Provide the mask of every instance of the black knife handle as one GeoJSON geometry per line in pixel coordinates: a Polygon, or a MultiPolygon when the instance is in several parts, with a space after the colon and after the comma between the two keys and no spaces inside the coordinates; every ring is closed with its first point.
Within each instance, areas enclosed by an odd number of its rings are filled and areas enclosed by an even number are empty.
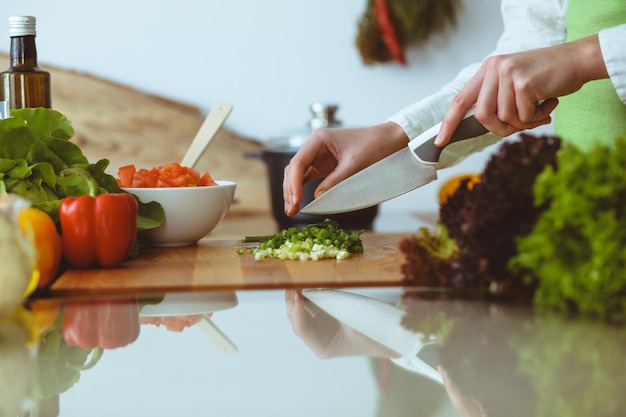
{"type": "Polygon", "coordinates": [[[472,115],[462,120],[449,141],[444,147],[439,147],[434,144],[437,134],[416,147],[414,151],[418,158],[427,163],[437,163],[444,148],[453,143],[483,135],[489,131],[472,115]]]}

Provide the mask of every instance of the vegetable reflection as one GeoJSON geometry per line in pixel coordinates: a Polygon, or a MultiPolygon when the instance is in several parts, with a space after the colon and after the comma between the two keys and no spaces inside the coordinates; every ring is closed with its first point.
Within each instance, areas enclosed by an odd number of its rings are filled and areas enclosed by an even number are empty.
{"type": "Polygon", "coordinates": [[[136,297],[123,297],[125,298],[67,301],[63,304],[63,337],[68,344],[78,346],[84,349],[92,349],[96,348],[111,349],[123,347],[133,342],[138,338],[140,329],[139,318],[139,304],[136,297]]]}
{"type": "Polygon", "coordinates": [[[626,415],[626,400],[623,394],[623,389],[626,383],[626,362],[624,358],[626,343],[626,329],[619,326],[609,326],[591,320],[575,321],[565,321],[557,317],[545,316],[537,320],[534,327],[533,335],[529,340],[518,340],[519,367],[532,378],[537,396],[537,417],[551,416],[556,415],[565,417],[576,416],[589,416],[604,417],[626,415]]]}
{"type": "Polygon", "coordinates": [[[35,396],[39,398],[48,398],[68,390],[79,381],[81,372],[91,368],[97,364],[105,349],[113,349],[125,346],[135,341],[139,334],[139,303],[137,297],[118,297],[114,298],[100,298],[85,300],[68,300],[56,302],[49,300],[35,300],[28,306],[34,316],[34,321],[40,332],[39,341],[36,354],[38,379],[39,382],[35,396]]]}
{"type": "Polygon", "coordinates": [[[440,358],[439,369],[443,377],[446,390],[457,411],[463,416],[489,416],[526,417],[535,416],[535,409],[536,400],[531,377],[518,369],[518,353],[511,346],[511,338],[524,339],[532,334],[531,329],[524,326],[530,314],[528,308],[524,307],[505,306],[475,301],[457,301],[453,300],[431,301],[405,296],[403,302],[407,310],[403,323],[407,327],[413,329],[425,327],[437,334],[440,341],[440,358]]]}
{"type": "Polygon", "coordinates": [[[626,365],[624,349],[626,345],[626,329],[595,320],[566,318],[555,314],[533,314],[529,308],[509,305],[461,300],[424,299],[413,292],[402,297],[407,313],[403,324],[409,328],[419,328],[434,317],[445,314],[448,319],[446,337],[441,346],[441,369],[448,393],[455,404],[464,407],[465,415],[493,416],[552,416],[569,417],[626,415],[626,401],[622,393],[626,378],[626,365]],[[465,407],[472,402],[478,407],[473,409],[465,407]]]}
{"type": "MultiPolygon", "coordinates": [[[[538,313],[525,303],[503,303],[467,298],[467,294],[448,292],[427,293],[414,291],[405,293],[400,300],[405,310],[402,326],[409,330],[431,335],[437,342],[434,363],[442,376],[449,403],[462,417],[546,417],[550,416],[569,417],[626,415],[626,400],[622,392],[626,382],[626,330],[623,326],[577,316],[568,318],[558,314],[538,313]]],[[[395,360],[399,355],[383,345],[360,334],[308,301],[298,291],[286,291],[287,314],[294,331],[319,358],[343,356],[370,356],[379,382],[393,371],[398,373],[404,362],[395,360]]],[[[381,399],[393,397],[406,403],[427,387],[407,381],[401,388],[384,384],[379,385],[381,399]]],[[[413,415],[425,412],[425,403],[414,405],[413,415]]],[[[413,377],[405,380],[418,381],[418,371],[407,366],[406,373],[413,372],[413,377]]],[[[364,313],[355,309],[355,316],[364,313]]],[[[402,415],[396,409],[392,415],[402,415]]]]}
{"type": "Polygon", "coordinates": [[[23,323],[16,319],[9,317],[0,317],[0,416],[17,416],[24,402],[31,397],[34,384],[35,374],[35,363],[27,344],[30,333],[23,323]]]}

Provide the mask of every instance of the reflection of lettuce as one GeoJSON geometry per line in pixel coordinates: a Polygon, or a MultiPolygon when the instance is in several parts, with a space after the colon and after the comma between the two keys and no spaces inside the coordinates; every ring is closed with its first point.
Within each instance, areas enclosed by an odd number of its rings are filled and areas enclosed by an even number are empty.
{"type": "MultiPolygon", "coordinates": [[[[94,164],[90,163],[77,145],[71,142],[74,131],[69,120],[59,112],[49,109],[38,108],[13,110],[11,118],[0,120],[0,192],[18,194],[31,202],[36,207],[48,212],[54,219],[58,219],[58,208],[61,200],[67,196],[77,196],[91,193],[96,183],[96,193],[122,193],[115,178],[104,172],[110,161],[103,159],[94,164]]],[[[158,203],[143,204],[139,201],[138,229],[148,229],[156,227],[163,222],[163,209],[158,203]]]]}
{"type": "Polygon", "coordinates": [[[37,365],[39,386],[38,387],[38,395],[43,398],[48,398],[66,391],[74,385],[80,378],[80,371],[85,368],[85,363],[88,359],[92,351],[69,345],[62,339],[62,315],[59,315],[54,325],[40,336],[39,346],[37,354],[37,365]]]}
{"type": "Polygon", "coordinates": [[[444,292],[430,294],[427,299],[421,292],[411,292],[403,294],[403,301],[407,314],[402,324],[417,331],[423,323],[438,322],[445,316],[449,335],[442,345],[440,360],[449,377],[466,397],[480,403],[485,415],[515,417],[605,417],[626,416],[626,397],[623,393],[626,382],[626,326],[608,325],[605,321],[580,318],[568,319],[559,314],[535,313],[530,307],[458,299],[452,294],[444,292]]]}
{"type": "Polygon", "coordinates": [[[518,340],[517,347],[519,354],[519,368],[531,377],[537,394],[537,417],[576,417],[581,416],[610,417],[626,415],[626,398],[623,391],[626,384],[626,362],[624,358],[626,343],[626,329],[622,327],[611,327],[594,321],[582,321],[568,322],[556,317],[540,317],[533,328],[532,336],[518,340]]]}
{"type": "Polygon", "coordinates": [[[521,325],[529,317],[527,309],[474,301],[450,301],[439,304],[442,309],[453,323],[450,334],[441,351],[441,365],[447,372],[448,376],[458,387],[465,396],[479,403],[486,416],[528,417],[535,416],[535,391],[531,377],[519,371],[517,352],[512,348],[511,341],[513,337],[520,338],[528,337],[527,329],[521,325]]]}
{"type": "MultiPolygon", "coordinates": [[[[62,332],[63,320],[63,309],[56,318],[54,323],[44,332],[40,335],[36,357],[37,361],[38,383],[38,396],[42,398],[48,398],[66,391],[76,384],[79,380],[82,372],[96,365],[103,354],[103,349],[99,348],[88,350],[69,344],[64,340],[62,332]]],[[[141,297],[139,304],[139,309],[147,304],[157,304],[163,301],[164,295],[160,294],[141,297]]],[[[97,323],[93,323],[96,332],[97,323]]]]}
{"type": "Polygon", "coordinates": [[[0,416],[15,416],[17,415],[24,400],[30,396],[34,379],[34,363],[26,346],[27,338],[27,333],[21,324],[5,318],[0,319],[0,416]]]}

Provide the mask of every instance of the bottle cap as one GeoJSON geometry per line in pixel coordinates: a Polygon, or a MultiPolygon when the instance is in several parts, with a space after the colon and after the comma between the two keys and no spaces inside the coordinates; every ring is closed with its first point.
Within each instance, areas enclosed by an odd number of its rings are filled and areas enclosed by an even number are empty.
{"type": "Polygon", "coordinates": [[[13,16],[9,18],[9,36],[12,37],[25,36],[32,35],[36,35],[36,18],[32,16],[13,16]]]}

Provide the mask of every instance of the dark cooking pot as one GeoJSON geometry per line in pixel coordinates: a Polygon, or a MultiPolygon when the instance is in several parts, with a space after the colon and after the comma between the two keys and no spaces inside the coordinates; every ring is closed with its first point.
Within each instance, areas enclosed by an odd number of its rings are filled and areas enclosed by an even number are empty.
{"type": "MultiPolygon", "coordinates": [[[[268,170],[273,215],[281,230],[290,227],[301,227],[305,225],[322,221],[328,218],[337,222],[341,228],[348,230],[372,229],[374,220],[378,212],[378,206],[371,207],[351,212],[328,215],[315,215],[299,213],[289,218],[284,212],[284,202],[282,189],[284,173],[284,169],[298,149],[288,144],[266,146],[261,154],[246,154],[246,156],[259,158],[266,163],[268,170]]],[[[314,191],[322,179],[318,179],[303,186],[300,209],[313,200],[314,191]]]]}

